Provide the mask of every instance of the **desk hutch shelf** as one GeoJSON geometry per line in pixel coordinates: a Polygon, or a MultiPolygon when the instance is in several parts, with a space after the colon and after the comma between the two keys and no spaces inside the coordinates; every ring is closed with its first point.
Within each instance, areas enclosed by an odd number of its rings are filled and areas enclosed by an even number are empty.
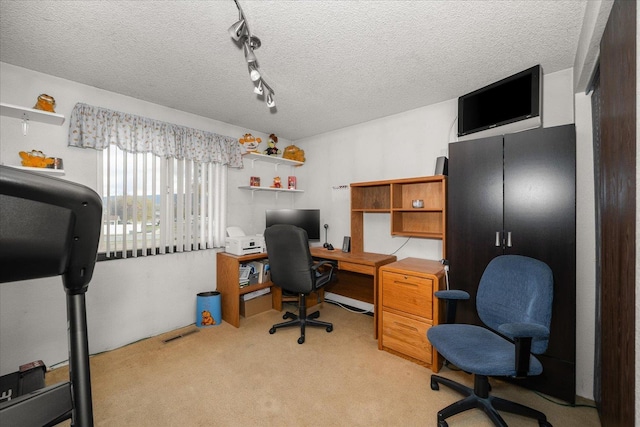
{"type": "Polygon", "coordinates": [[[388,213],[391,217],[391,235],[413,237],[440,239],[443,243],[443,258],[446,252],[446,176],[439,175],[423,177],[355,183],[351,183],[351,227],[352,249],[357,252],[364,250],[363,236],[364,232],[364,213],[388,213]],[[412,200],[423,200],[424,204],[423,208],[413,208],[412,200]]]}

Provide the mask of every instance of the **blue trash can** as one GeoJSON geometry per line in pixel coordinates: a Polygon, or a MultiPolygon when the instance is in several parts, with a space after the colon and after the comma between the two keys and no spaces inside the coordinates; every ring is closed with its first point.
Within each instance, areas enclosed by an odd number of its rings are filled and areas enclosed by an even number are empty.
{"type": "Polygon", "coordinates": [[[217,291],[211,291],[207,292],[202,292],[197,294],[196,317],[196,327],[206,327],[219,325],[222,321],[221,312],[221,294],[217,291]]]}

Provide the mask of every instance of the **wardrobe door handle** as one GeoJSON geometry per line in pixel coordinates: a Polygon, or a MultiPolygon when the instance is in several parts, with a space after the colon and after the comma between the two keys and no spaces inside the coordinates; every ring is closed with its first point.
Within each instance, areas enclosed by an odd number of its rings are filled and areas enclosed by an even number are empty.
{"type": "Polygon", "coordinates": [[[498,247],[502,246],[501,245],[500,238],[500,231],[497,231],[496,234],[495,246],[498,247]]]}
{"type": "Polygon", "coordinates": [[[512,247],[511,232],[507,232],[507,247],[512,247]]]}

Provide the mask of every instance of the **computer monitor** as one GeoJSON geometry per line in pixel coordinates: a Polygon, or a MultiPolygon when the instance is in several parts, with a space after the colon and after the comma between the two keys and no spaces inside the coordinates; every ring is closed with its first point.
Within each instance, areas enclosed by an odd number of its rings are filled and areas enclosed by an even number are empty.
{"type": "Polygon", "coordinates": [[[276,224],[287,224],[294,225],[303,229],[307,232],[308,238],[310,240],[320,240],[320,209],[268,209],[266,212],[266,227],[276,224]]]}

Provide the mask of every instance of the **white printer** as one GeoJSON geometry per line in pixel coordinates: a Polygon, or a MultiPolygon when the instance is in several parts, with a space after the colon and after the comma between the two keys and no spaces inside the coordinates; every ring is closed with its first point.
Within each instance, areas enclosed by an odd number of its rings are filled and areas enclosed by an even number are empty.
{"type": "Polygon", "coordinates": [[[227,227],[227,236],[225,240],[225,252],[235,255],[244,255],[260,253],[265,251],[265,243],[263,235],[246,236],[242,230],[238,227],[227,227]]]}

